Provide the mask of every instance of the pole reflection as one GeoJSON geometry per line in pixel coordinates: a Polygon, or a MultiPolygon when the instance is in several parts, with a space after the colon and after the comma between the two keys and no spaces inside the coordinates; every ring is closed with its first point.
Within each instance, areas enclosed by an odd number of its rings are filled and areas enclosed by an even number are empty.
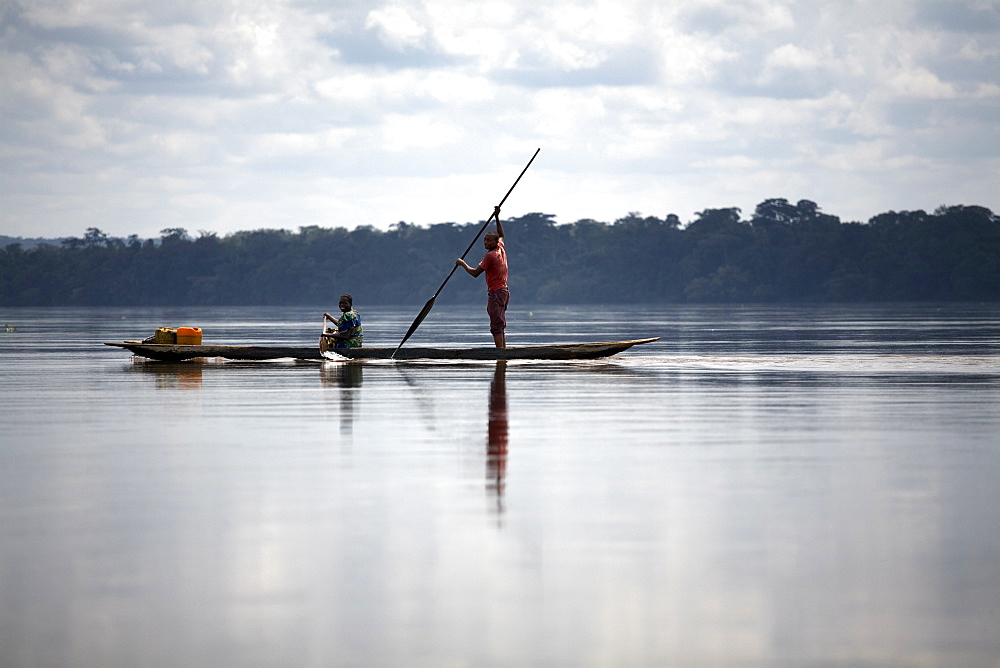
{"type": "Polygon", "coordinates": [[[497,361],[490,389],[487,432],[487,448],[486,471],[487,489],[492,489],[496,496],[498,513],[504,511],[504,499],[505,481],[508,447],[508,420],[506,382],[507,361],[497,361]]]}

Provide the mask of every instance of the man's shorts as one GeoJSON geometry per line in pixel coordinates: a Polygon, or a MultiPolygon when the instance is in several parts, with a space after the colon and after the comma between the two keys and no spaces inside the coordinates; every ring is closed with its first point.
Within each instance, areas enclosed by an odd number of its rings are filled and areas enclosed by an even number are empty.
{"type": "Polygon", "coordinates": [[[488,292],[487,309],[490,319],[490,328],[491,334],[499,334],[504,332],[506,327],[506,322],[505,315],[509,301],[509,293],[508,288],[504,287],[492,292],[488,292]]]}

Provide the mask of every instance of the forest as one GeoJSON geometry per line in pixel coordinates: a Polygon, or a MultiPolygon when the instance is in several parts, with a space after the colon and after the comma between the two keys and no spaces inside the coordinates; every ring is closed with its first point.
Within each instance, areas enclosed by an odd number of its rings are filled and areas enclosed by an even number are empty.
{"type": "MultiPolygon", "coordinates": [[[[513,300],[520,304],[705,303],[949,301],[1000,301],[1000,219],[984,206],[943,206],[929,214],[922,210],[880,213],[865,223],[843,222],[807,199],[794,203],[778,198],[762,201],[747,219],[739,208],[705,209],[685,224],[673,213],[661,218],[632,213],[611,223],[585,219],[558,225],[551,214],[535,213],[503,220],[510,267],[509,284],[513,300]]],[[[335,305],[339,293],[353,293],[355,304],[419,305],[432,295],[481,227],[482,223],[419,225],[400,222],[384,231],[368,226],[354,228],[307,226],[294,231],[262,229],[220,236],[205,232],[193,239],[184,228],[164,229],[159,239],[113,238],[93,226],[81,237],[25,248],[15,242],[0,249],[0,306],[335,305]]],[[[483,300],[484,279],[474,280],[459,270],[441,294],[437,303],[468,303],[483,300]]],[[[474,266],[483,256],[479,240],[466,257],[474,266]]]]}

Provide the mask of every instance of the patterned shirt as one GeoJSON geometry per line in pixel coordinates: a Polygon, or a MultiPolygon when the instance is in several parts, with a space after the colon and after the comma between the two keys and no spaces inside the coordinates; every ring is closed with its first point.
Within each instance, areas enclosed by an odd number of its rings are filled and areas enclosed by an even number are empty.
{"type": "Polygon", "coordinates": [[[338,334],[348,334],[350,338],[344,339],[329,339],[334,348],[355,348],[362,347],[363,331],[361,319],[357,311],[353,309],[343,313],[342,317],[333,321],[336,326],[338,334]]]}

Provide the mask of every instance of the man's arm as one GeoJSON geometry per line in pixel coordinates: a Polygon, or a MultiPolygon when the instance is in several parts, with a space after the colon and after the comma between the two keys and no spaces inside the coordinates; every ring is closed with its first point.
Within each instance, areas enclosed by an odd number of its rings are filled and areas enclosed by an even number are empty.
{"type": "Polygon", "coordinates": [[[338,328],[338,330],[330,331],[324,331],[323,336],[334,339],[341,340],[347,340],[352,338],[353,326],[344,332],[339,332],[339,326],[343,323],[344,317],[337,319],[325,312],[324,316],[332,321],[338,328]]]}
{"type": "MultiPolygon", "coordinates": [[[[464,259],[458,258],[454,264],[461,267],[474,278],[479,276],[486,270],[480,266],[472,267],[465,262],[464,259]]],[[[499,218],[500,210],[500,206],[495,206],[493,216],[490,216],[496,218],[498,238],[502,239],[504,235],[502,225],[499,218]]]]}
{"type": "Polygon", "coordinates": [[[455,265],[463,268],[468,273],[473,277],[478,277],[485,271],[482,267],[478,266],[474,268],[467,264],[463,259],[460,258],[456,260],[455,265]]]}

